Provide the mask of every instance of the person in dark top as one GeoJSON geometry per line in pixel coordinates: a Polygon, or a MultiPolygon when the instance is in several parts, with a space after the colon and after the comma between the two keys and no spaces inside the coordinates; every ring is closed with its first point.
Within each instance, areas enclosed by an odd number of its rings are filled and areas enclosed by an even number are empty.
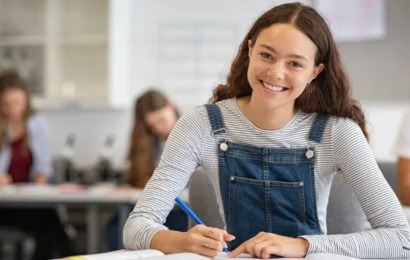
{"type": "MultiPolygon", "coordinates": [[[[50,156],[48,148],[48,132],[46,120],[31,107],[29,94],[24,81],[16,71],[9,70],[0,73],[0,186],[33,182],[38,185],[46,185],[48,180],[52,173],[50,156]]],[[[59,218],[55,209],[45,209],[32,208],[28,209],[18,208],[0,208],[0,225],[20,228],[32,235],[36,243],[35,250],[32,259],[49,259],[55,257],[61,257],[72,254],[70,241],[59,218]]]]}

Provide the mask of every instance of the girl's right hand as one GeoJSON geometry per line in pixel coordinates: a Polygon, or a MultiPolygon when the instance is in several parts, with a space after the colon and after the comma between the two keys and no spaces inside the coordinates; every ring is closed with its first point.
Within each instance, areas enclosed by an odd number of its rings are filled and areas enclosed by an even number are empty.
{"type": "Polygon", "coordinates": [[[0,185],[7,185],[12,183],[12,179],[10,175],[8,174],[0,174],[0,185]]]}
{"type": "Polygon", "coordinates": [[[235,239],[235,237],[229,234],[224,230],[216,228],[209,227],[202,225],[196,225],[184,234],[185,238],[182,244],[184,252],[190,252],[212,258],[214,257],[225,248],[227,247],[226,241],[231,241],[235,239]]]}

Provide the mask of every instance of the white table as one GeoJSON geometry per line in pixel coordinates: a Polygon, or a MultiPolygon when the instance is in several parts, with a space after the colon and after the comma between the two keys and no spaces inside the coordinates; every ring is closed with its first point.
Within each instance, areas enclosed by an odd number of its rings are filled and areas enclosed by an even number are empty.
{"type": "MultiPolygon", "coordinates": [[[[135,204],[142,194],[142,190],[138,190],[123,192],[112,192],[113,186],[92,186],[87,188],[82,192],[62,192],[59,187],[50,185],[46,186],[24,185],[0,187],[0,207],[22,207],[26,208],[37,207],[55,207],[59,205],[72,206],[74,205],[85,206],[87,214],[87,254],[98,253],[99,227],[99,208],[102,206],[113,206],[117,207],[119,218],[119,241],[122,245],[122,237],[123,227],[128,217],[128,207],[135,204]]],[[[186,189],[181,195],[181,199],[188,202],[188,193],[186,189]]]]}

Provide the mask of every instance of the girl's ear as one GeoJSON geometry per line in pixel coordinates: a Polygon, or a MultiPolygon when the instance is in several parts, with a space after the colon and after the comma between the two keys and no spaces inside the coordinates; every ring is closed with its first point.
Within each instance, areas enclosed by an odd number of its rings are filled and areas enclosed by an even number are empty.
{"type": "Polygon", "coordinates": [[[252,41],[250,40],[248,40],[248,51],[249,49],[248,53],[248,57],[250,58],[253,47],[252,46],[252,41]]]}
{"type": "Polygon", "coordinates": [[[320,64],[314,68],[313,74],[311,79],[309,83],[315,79],[323,70],[325,66],[324,65],[322,62],[321,64],[320,64]]]}
{"type": "Polygon", "coordinates": [[[170,109],[174,110],[175,108],[175,107],[172,103],[168,101],[165,107],[169,109],[170,109]]]}

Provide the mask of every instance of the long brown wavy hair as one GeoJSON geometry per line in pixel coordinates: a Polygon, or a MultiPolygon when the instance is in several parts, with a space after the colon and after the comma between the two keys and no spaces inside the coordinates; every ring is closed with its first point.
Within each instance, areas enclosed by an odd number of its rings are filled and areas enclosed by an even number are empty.
{"type": "Polygon", "coordinates": [[[277,6],[269,10],[257,19],[243,40],[239,48],[238,54],[234,59],[227,77],[227,83],[218,85],[214,92],[210,102],[214,103],[223,100],[236,97],[248,96],[252,94],[252,89],[247,78],[247,72],[249,64],[249,52],[248,41],[251,40],[252,48],[255,43],[261,31],[277,23],[287,24],[291,24],[306,35],[317,46],[318,50],[315,57],[315,65],[324,64],[324,69],[311,83],[295,101],[295,107],[306,113],[321,113],[334,116],[353,119],[359,126],[368,140],[368,134],[364,114],[358,102],[352,98],[350,82],[341,61],[339,52],[328,25],[318,12],[312,8],[299,3],[290,3],[277,6]]]}
{"type": "MultiPolygon", "coordinates": [[[[35,110],[32,108],[30,100],[30,94],[26,86],[26,82],[19,74],[16,70],[8,70],[0,73],[0,102],[2,99],[3,95],[6,91],[15,89],[23,91],[25,93],[27,102],[25,111],[23,117],[25,124],[25,130],[23,135],[24,151],[28,151],[29,136],[27,126],[27,121],[30,116],[35,113],[35,110]]],[[[0,111],[0,149],[4,144],[6,139],[7,127],[7,120],[6,116],[3,111],[0,111]]]]}
{"type": "MultiPolygon", "coordinates": [[[[155,165],[155,147],[158,145],[159,137],[154,134],[146,123],[145,118],[148,113],[161,109],[170,104],[169,99],[162,93],[156,90],[149,90],[143,94],[136,100],[134,110],[134,123],[131,138],[131,143],[128,154],[129,167],[126,181],[133,186],[143,188],[153,174],[155,165]]],[[[176,108],[174,107],[176,118],[180,115],[176,108]]]]}

